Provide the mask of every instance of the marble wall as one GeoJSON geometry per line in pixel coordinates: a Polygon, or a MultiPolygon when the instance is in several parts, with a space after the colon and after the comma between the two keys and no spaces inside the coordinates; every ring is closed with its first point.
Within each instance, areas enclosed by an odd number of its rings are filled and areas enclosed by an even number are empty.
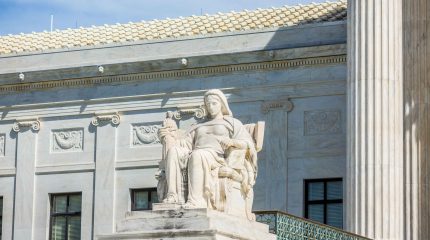
{"type": "MultiPolygon", "coordinates": [[[[246,53],[252,58],[244,58],[242,63],[228,63],[227,67],[208,67],[186,73],[173,69],[178,74],[164,75],[147,79],[145,73],[130,73],[104,77],[106,79],[113,79],[110,83],[71,87],[62,86],[41,90],[2,93],[0,131],[0,194],[4,198],[3,223],[3,237],[7,239],[27,239],[47,239],[49,231],[49,194],[65,192],[82,192],[82,239],[92,239],[94,235],[113,233],[116,225],[130,209],[130,189],[156,187],[154,175],[161,156],[161,146],[155,133],[164,118],[166,111],[202,105],[202,94],[208,89],[219,88],[226,93],[235,117],[246,123],[266,120],[265,145],[259,155],[259,173],[255,190],[254,210],[280,210],[303,216],[304,179],[345,177],[345,116],[346,67],[345,44],[322,46],[312,46],[281,49],[269,49],[246,53]],[[258,59],[262,54],[278,56],[276,60],[258,59]],[[36,121],[40,122],[40,129],[25,125],[36,121]],[[128,76],[133,79],[115,83],[115,79],[124,79],[128,76]],[[12,128],[17,121],[20,129],[12,128]]],[[[229,54],[211,58],[220,63],[229,59],[229,54]]],[[[189,126],[193,120],[179,122],[181,127],[189,126]]]]}

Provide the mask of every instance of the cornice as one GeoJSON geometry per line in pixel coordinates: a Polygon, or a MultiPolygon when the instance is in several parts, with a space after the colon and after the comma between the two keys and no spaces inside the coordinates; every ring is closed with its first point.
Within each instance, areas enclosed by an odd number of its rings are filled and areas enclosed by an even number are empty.
{"type": "Polygon", "coordinates": [[[83,78],[69,79],[50,81],[33,82],[3,85],[0,86],[0,94],[3,93],[26,91],[40,90],[52,88],[61,88],[82,87],[94,85],[110,84],[114,84],[141,81],[148,81],[160,79],[185,78],[193,76],[201,76],[236,72],[259,71],[285,69],[303,66],[320,65],[341,63],[345,63],[347,59],[345,54],[341,55],[304,58],[298,59],[275,61],[239,64],[219,66],[185,69],[160,71],[140,73],[121,75],[83,78]]]}

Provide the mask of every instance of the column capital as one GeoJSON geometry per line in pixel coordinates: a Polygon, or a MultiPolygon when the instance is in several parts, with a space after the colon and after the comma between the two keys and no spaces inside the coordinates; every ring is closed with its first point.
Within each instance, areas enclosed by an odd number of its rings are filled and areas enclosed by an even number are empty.
{"type": "Polygon", "coordinates": [[[177,120],[181,120],[184,117],[194,117],[197,119],[201,119],[205,118],[207,114],[206,110],[204,106],[190,106],[188,107],[177,107],[177,110],[173,112],[173,118],[177,120]]]}
{"type": "Polygon", "coordinates": [[[92,125],[97,127],[98,126],[103,123],[111,123],[114,125],[119,125],[121,119],[119,114],[117,113],[119,112],[113,112],[109,113],[94,113],[95,116],[93,118],[91,122],[92,125]]]}
{"type": "Polygon", "coordinates": [[[24,129],[29,128],[30,128],[35,131],[39,131],[41,126],[41,125],[40,121],[36,118],[34,119],[29,119],[15,120],[15,122],[12,127],[12,130],[15,132],[19,132],[24,129]]]}
{"type": "Polygon", "coordinates": [[[261,111],[265,114],[266,114],[270,111],[277,109],[282,109],[287,112],[288,112],[292,111],[293,107],[294,107],[292,102],[288,99],[279,100],[263,101],[263,102],[261,106],[261,111]]]}

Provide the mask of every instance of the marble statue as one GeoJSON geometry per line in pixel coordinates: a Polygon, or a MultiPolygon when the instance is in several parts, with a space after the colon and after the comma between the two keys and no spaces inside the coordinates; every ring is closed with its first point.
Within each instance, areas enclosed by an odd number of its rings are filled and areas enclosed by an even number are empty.
{"type": "Polygon", "coordinates": [[[238,119],[234,119],[225,96],[219,89],[206,91],[204,98],[204,105],[207,115],[203,122],[195,124],[186,132],[180,131],[169,113],[159,131],[159,135],[163,146],[163,157],[157,177],[159,181],[158,194],[163,203],[173,203],[180,204],[185,208],[207,208],[245,217],[253,221],[255,216],[251,213],[253,198],[253,188],[257,174],[257,153],[261,148],[264,132],[264,122],[243,125],[238,119]]]}

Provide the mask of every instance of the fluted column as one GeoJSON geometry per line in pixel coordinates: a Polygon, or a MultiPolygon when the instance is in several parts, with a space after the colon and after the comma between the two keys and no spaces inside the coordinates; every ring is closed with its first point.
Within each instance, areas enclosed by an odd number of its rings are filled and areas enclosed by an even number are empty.
{"type": "Polygon", "coordinates": [[[403,121],[402,40],[402,0],[348,0],[348,83],[347,87],[348,101],[347,105],[348,111],[348,127],[346,197],[346,224],[347,230],[375,239],[403,239],[403,121]]]}
{"type": "Polygon", "coordinates": [[[405,235],[404,239],[415,240],[420,239],[425,240],[430,239],[430,228],[429,230],[430,218],[430,108],[430,74],[429,70],[430,64],[430,39],[428,35],[430,32],[430,4],[428,0],[404,0],[404,32],[403,36],[404,56],[404,82],[405,90],[404,94],[405,114],[404,136],[405,162],[405,235]]]}

